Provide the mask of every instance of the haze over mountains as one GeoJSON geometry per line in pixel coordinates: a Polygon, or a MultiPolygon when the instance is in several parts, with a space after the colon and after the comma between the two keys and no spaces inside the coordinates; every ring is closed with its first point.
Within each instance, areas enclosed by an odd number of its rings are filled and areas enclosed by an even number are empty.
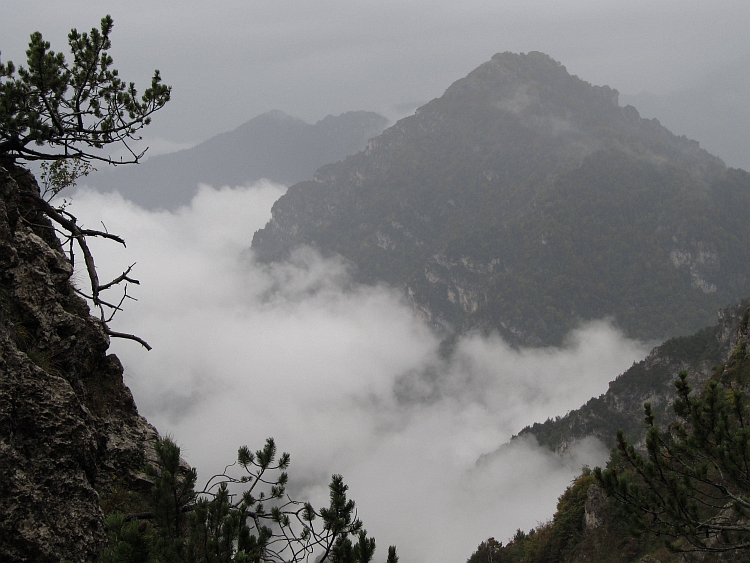
{"type": "MultiPolygon", "coordinates": [[[[601,464],[615,424],[631,430],[640,424],[642,399],[654,399],[660,414],[667,410],[673,373],[686,366],[697,380],[732,346],[731,335],[743,312],[737,308],[724,315],[718,328],[668,342],[616,380],[605,394],[564,417],[526,428],[544,444],[569,455],[558,457],[527,439],[496,449],[523,426],[567,410],[602,392],[608,380],[645,354],[643,343],[625,338],[604,315],[640,339],[683,333],[712,320],[718,307],[748,292],[748,173],[727,168],[721,160],[618,102],[617,91],[583,82],[545,54],[500,54],[370,143],[366,151],[321,168],[315,178],[290,188],[266,182],[244,187],[202,188],[178,214],[152,210],[181,205],[201,180],[217,185],[248,184],[245,152],[220,169],[211,167],[229,151],[249,151],[232,133],[134,171],[180,177],[172,200],[151,200],[168,184],[152,185],[140,195],[143,209],[116,195],[81,189],[71,209],[86,224],[101,221],[128,240],[127,249],[92,240],[101,272],[121,272],[121,264],[139,260],[138,301],[116,320],[155,344],[152,353],[115,344],[144,415],[185,444],[191,462],[209,475],[220,470],[234,446],[273,435],[293,452],[304,491],[326,498],[325,479],[334,471],[346,473],[371,531],[398,544],[405,561],[460,561],[489,533],[506,539],[519,526],[526,529],[551,512],[555,498],[583,463],[601,464]],[[253,251],[246,246],[278,198],[270,224],[256,233],[253,251]],[[415,318],[414,311],[439,331],[430,331],[415,318]],[[560,344],[565,345],[530,349],[522,344],[560,344]],[[435,528],[454,531],[435,538],[435,528]],[[450,348],[440,338],[455,335],[450,348]]],[[[321,143],[321,127],[307,144],[277,143],[264,153],[279,175],[321,143]]],[[[270,140],[288,125],[295,140],[314,127],[274,111],[246,124],[261,144],[264,123],[270,140]]],[[[362,142],[369,113],[333,135],[353,146],[362,142]]]]}
{"type": "Polygon", "coordinates": [[[634,95],[621,95],[621,103],[634,105],[644,117],[655,118],[676,134],[699,140],[703,148],[719,156],[730,166],[750,170],[750,105],[747,100],[750,89],[750,55],[738,64],[717,67],[713,72],[697,81],[690,87],[660,95],[644,92],[634,95]]]}
{"type": "Polygon", "coordinates": [[[435,99],[372,140],[366,151],[320,169],[313,180],[294,185],[274,206],[270,223],[253,238],[253,248],[266,261],[281,259],[300,243],[343,256],[352,263],[358,280],[370,283],[384,281],[403,289],[419,314],[431,325],[459,333],[473,329],[495,330],[514,343],[559,344],[566,333],[582,321],[612,316],[629,336],[650,340],[690,333],[712,322],[718,309],[750,294],[750,177],[745,171],[731,169],[691,140],[673,135],[656,120],[643,119],[634,107],[619,107],[617,90],[588,84],[546,55],[534,52],[526,54],[501,53],[451,86],[441,98],[435,99]]]}
{"type": "Polygon", "coordinates": [[[85,183],[100,190],[117,190],[126,198],[146,208],[162,208],[173,209],[189,203],[197,192],[199,183],[205,183],[219,187],[225,185],[247,185],[263,178],[286,185],[312,178],[314,172],[322,165],[337,161],[364,148],[368,140],[381,132],[388,123],[387,119],[373,112],[359,111],[347,112],[338,116],[328,116],[312,125],[277,110],[256,117],[232,131],[215,136],[192,148],[151,158],[136,166],[124,166],[103,169],[88,176],[85,183]]]}

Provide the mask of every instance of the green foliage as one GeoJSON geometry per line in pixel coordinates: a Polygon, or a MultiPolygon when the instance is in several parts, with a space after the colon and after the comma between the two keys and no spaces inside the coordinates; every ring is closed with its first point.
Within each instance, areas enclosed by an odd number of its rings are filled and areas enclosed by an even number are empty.
{"type": "MultiPolygon", "coordinates": [[[[687,382],[687,373],[683,371],[675,383],[677,394],[674,409],[678,419],[663,432],[658,428],[649,402],[644,407],[647,432],[645,457],[618,432],[617,455],[613,454],[606,469],[596,468],[595,475],[607,493],[627,508],[637,529],[667,537],[667,546],[674,551],[726,552],[750,547],[750,525],[746,522],[750,511],[750,430],[747,426],[748,406],[744,392],[738,388],[727,387],[713,380],[708,381],[700,396],[691,395],[691,389],[687,382]]],[[[736,351],[744,362],[745,351],[736,351]]]]}
{"type": "Polygon", "coordinates": [[[93,170],[90,161],[115,162],[102,151],[111,144],[119,144],[131,154],[127,159],[120,158],[119,163],[138,163],[143,153],[134,153],[127,142],[140,139],[137,132],[150,123],[152,114],[162,108],[170,99],[171,87],[162,84],[159,70],[155,71],[149,88],[139,97],[135,84],[122,82],[107,51],[111,46],[110,36],[114,23],[109,14],[100,21],[100,28],[82,33],[73,28],[67,36],[72,63],[61,53],[55,53],[39,31],[31,35],[27,56],[27,66],[16,68],[12,62],[0,63],[0,166],[12,169],[18,161],[41,161],[43,190],[42,197],[35,195],[34,186],[23,194],[27,201],[69,235],[63,244],[70,244],[69,259],[72,265],[74,240],[81,251],[91,285],[91,294],[87,295],[75,290],[97,306],[105,330],[109,336],[134,340],[150,350],[150,345],[136,335],[112,331],[107,325],[127,297],[127,283],[139,283],[129,276],[132,266],[109,283],[100,284],[94,259],[85,237],[103,237],[125,244],[119,236],[106,232],[79,228],[76,217],[65,210],[66,200],[56,207],[49,201],[62,190],[93,170]],[[100,299],[100,293],[115,286],[125,287],[122,299],[116,304],[100,299]]]}
{"type": "Polygon", "coordinates": [[[340,536],[336,542],[331,552],[330,559],[331,563],[370,563],[374,555],[375,547],[375,538],[368,538],[366,530],[362,529],[357,533],[357,542],[353,543],[348,537],[340,536]]]}
{"type": "MultiPolygon", "coordinates": [[[[12,62],[0,63],[0,162],[13,162],[17,160],[55,160],[71,158],[111,161],[110,157],[94,152],[112,143],[122,143],[127,149],[127,141],[137,139],[137,132],[150,123],[150,115],[163,107],[170,98],[170,87],[162,84],[159,70],[155,71],[149,87],[140,97],[134,84],[124,82],[116,69],[112,68],[113,61],[108,52],[111,46],[110,35],[114,24],[110,15],[101,19],[100,27],[80,34],[75,28],[67,35],[72,63],[62,54],[52,51],[40,32],[32,33],[27,54],[27,66],[16,68],[12,62]]],[[[141,155],[131,152],[130,162],[137,162],[141,155]]]]}
{"type": "Polygon", "coordinates": [[[158,457],[158,466],[150,467],[148,472],[154,479],[154,484],[152,490],[152,499],[156,524],[161,528],[179,536],[184,520],[182,508],[195,500],[194,486],[197,479],[197,471],[193,468],[189,469],[181,465],[180,448],[169,436],[155,443],[155,450],[158,457]]]}
{"type": "Polygon", "coordinates": [[[96,169],[91,164],[79,157],[72,157],[74,158],[57,160],[50,162],[43,162],[40,164],[42,171],[40,178],[42,182],[42,196],[45,200],[49,201],[61,191],[66,188],[75,185],[78,179],[86,176],[96,169]]]}
{"type": "Polygon", "coordinates": [[[100,554],[100,563],[156,563],[152,549],[153,535],[151,527],[147,522],[143,522],[133,519],[128,521],[123,514],[111,514],[105,520],[109,545],[100,554]]]}
{"type": "Polygon", "coordinates": [[[206,563],[227,563],[234,560],[235,552],[234,542],[239,540],[240,536],[244,539],[241,546],[237,550],[241,557],[245,555],[248,547],[246,539],[247,535],[247,528],[243,520],[241,511],[233,509],[230,503],[229,493],[226,484],[222,483],[214,497],[210,500],[203,498],[198,500],[189,516],[189,535],[187,539],[187,561],[206,563]]]}
{"type": "Polygon", "coordinates": [[[750,383],[750,347],[748,347],[748,336],[750,336],[750,307],[745,310],[740,326],[738,340],[732,353],[728,360],[715,367],[712,379],[726,386],[745,387],[750,383]]]}
{"type": "Polygon", "coordinates": [[[497,542],[494,537],[482,542],[474,553],[468,558],[467,563],[501,563],[503,560],[501,555],[503,548],[502,542],[497,542]]]}
{"type": "Polygon", "coordinates": [[[519,529],[506,546],[492,538],[482,543],[469,559],[467,563],[544,563],[553,561],[560,562],[566,560],[581,540],[584,533],[584,513],[588,489],[595,481],[592,472],[586,467],[580,476],[574,480],[558,500],[556,512],[551,520],[538,526],[527,533],[519,529]]]}
{"type": "Polygon", "coordinates": [[[186,516],[184,509],[192,504],[196,497],[194,489],[198,474],[194,468],[189,469],[181,464],[180,448],[169,436],[154,444],[158,462],[156,467],[150,466],[148,472],[154,480],[151,497],[154,524],[158,531],[154,548],[161,562],[177,562],[183,559],[185,547],[183,538],[186,516]]]}
{"type": "Polygon", "coordinates": [[[573,482],[559,498],[556,509],[556,513],[553,517],[551,539],[554,544],[554,550],[563,554],[567,552],[579,542],[583,535],[584,529],[584,523],[585,505],[589,488],[595,481],[594,477],[590,469],[584,468],[582,475],[576,478],[573,482]]]}

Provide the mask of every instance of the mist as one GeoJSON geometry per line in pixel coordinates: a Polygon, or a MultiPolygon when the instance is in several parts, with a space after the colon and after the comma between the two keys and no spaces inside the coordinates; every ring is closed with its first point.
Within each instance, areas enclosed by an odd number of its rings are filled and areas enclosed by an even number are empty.
{"type": "MultiPolygon", "coordinates": [[[[165,435],[174,436],[188,462],[198,469],[199,483],[233,461],[241,444],[257,450],[272,435],[281,450],[291,452],[290,493],[320,506],[327,502],[327,484],[332,473],[342,473],[369,534],[378,540],[377,560],[385,560],[386,545],[397,544],[402,562],[459,562],[467,559],[480,542],[491,536],[506,542],[518,528],[527,530],[552,516],[557,498],[584,465],[602,464],[608,452],[596,439],[583,442],[562,459],[526,439],[501,448],[525,425],[563,414],[607,390],[607,383],[647,353],[648,346],[626,338],[608,319],[587,323],[569,334],[564,347],[515,350],[496,336],[467,335],[461,338],[449,359],[439,353],[440,338],[418,321],[399,290],[382,285],[365,287],[354,282],[343,259],[322,259],[312,248],[299,248],[287,262],[269,265],[257,263],[249,246],[253,233],[269,220],[271,205],[287,188],[263,181],[253,186],[216,189],[203,185],[190,205],[173,212],[145,211],[115,194],[104,195],[83,188],[74,194],[70,208],[84,227],[105,228],[126,238],[127,249],[110,241],[90,240],[103,281],[116,277],[130,264],[141,285],[128,289],[133,298],[110,324],[114,330],[138,334],[154,347],[150,353],[132,341],[114,339],[111,348],[120,358],[140,412],[165,435]]],[[[84,288],[86,274],[76,273],[74,281],[84,288]]]]}

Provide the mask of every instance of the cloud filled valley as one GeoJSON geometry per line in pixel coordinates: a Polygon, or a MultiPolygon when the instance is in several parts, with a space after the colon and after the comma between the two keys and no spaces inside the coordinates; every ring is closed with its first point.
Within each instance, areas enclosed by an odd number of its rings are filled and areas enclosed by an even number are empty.
{"type": "MultiPolygon", "coordinates": [[[[599,443],[583,443],[565,460],[524,441],[497,449],[527,424],[563,414],[606,390],[607,383],[649,351],[645,344],[627,339],[606,319],[586,324],[570,334],[563,348],[513,349],[495,336],[468,335],[459,339],[449,359],[440,355],[440,339],[419,322],[397,288],[355,285],[341,260],[322,258],[310,249],[299,249],[288,262],[268,265],[256,263],[249,247],[253,233],[268,221],[271,206],[286,188],[263,181],[249,187],[215,189],[203,185],[190,205],[173,212],[146,211],[114,194],[105,195],[83,189],[73,195],[71,209],[85,227],[96,228],[101,222],[128,242],[127,249],[107,241],[90,241],[103,281],[115,277],[135,261],[134,276],[142,282],[128,291],[138,302],[129,301],[110,326],[115,330],[139,334],[155,348],[149,353],[132,341],[114,340],[112,348],[125,366],[125,377],[141,413],[164,434],[173,435],[188,462],[198,469],[199,483],[234,460],[238,445],[258,448],[272,435],[282,450],[291,452],[290,493],[323,505],[327,496],[326,485],[332,473],[343,473],[368,532],[378,540],[377,560],[385,560],[385,546],[396,543],[403,561],[464,561],[481,541],[492,535],[505,542],[517,528],[527,529],[552,516],[555,500],[584,464],[601,464],[608,454],[599,443]]],[[[76,281],[83,286],[86,277],[79,273],[76,281]]]]}

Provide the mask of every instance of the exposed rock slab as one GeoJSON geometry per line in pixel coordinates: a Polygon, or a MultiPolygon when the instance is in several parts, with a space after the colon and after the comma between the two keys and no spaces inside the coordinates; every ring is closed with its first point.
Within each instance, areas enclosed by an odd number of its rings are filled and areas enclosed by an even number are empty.
{"type": "Polygon", "coordinates": [[[123,382],[121,365],[116,356],[106,354],[110,342],[99,321],[90,315],[86,303],[75,294],[69,281],[73,270],[60,245],[48,220],[34,209],[23,196],[25,191],[40,192],[32,176],[22,169],[0,169],[0,500],[0,561],[93,561],[104,540],[102,500],[116,491],[141,492],[149,486],[142,473],[149,450],[158,433],[139,415],[131,394],[123,382]]]}

